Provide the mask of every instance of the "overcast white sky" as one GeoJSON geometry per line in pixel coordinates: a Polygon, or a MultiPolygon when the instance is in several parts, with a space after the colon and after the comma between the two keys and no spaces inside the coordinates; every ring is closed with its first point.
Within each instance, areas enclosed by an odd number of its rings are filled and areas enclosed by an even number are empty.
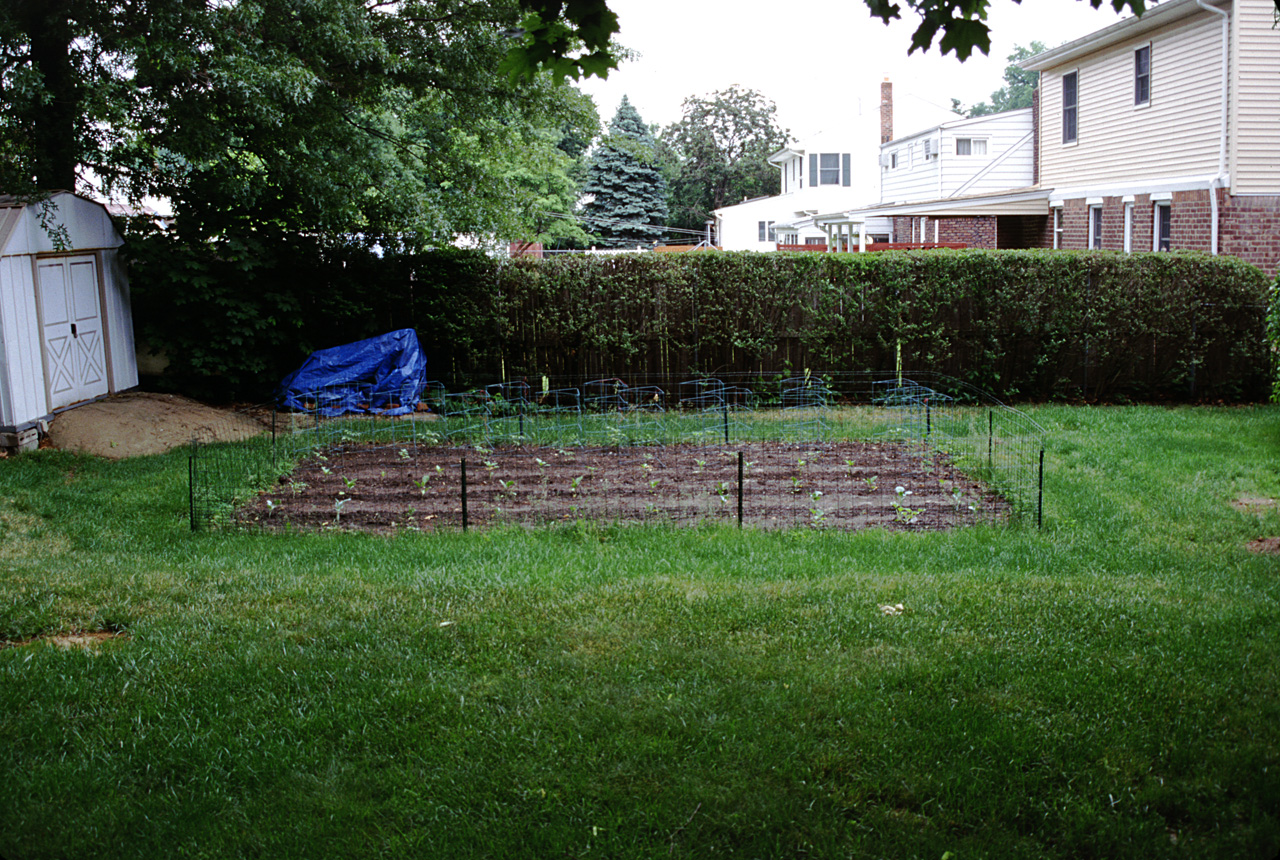
{"type": "Polygon", "coordinates": [[[641,55],[603,80],[591,79],[580,86],[595,99],[602,121],[607,124],[625,93],[646,123],[667,125],[680,119],[682,101],[689,96],[705,96],[734,84],[759,91],[777,104],[780,122],[797,139],[843,127],[863,127],[863,122],[849,122],[861,114],[876,135],[880,83],[886,76],[894,82],[895,137],[937,124],[933,110],[912,128],[912,105],[949,108],[952,96],[967,105],[986,100],[1001,86],[1006,59],[1016,46],[1039,41],[1052,48],[1118,21],[1120,17],[1106,5],[1097,11],[1081,0],[1027,0],[1021,7],[1008,0],[992,0],[988,21],[994,33],[989,56],[975,52],[964,64],[936,49],[907,56],[915,18],[907,9],[903,19],[887,26],[872,18],[862,0],[793,0],[787,4],[754,0],[608,0],[620,21],[619,41],[641,55]]]}

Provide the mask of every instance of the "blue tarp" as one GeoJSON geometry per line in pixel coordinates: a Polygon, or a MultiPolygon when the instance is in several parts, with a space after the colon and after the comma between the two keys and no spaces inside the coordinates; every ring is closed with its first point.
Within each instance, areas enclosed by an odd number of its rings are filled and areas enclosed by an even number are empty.
{"type": "Polygon", "coordinates": [[[397,415],[414,412],[426,380],[426,361],[414,329],[402,329],[365,340],[313,352],[301,366],[282,381],[277,392],[277,401],[282,408],[318,413],[328,416],[357,412],[397,415]]]}

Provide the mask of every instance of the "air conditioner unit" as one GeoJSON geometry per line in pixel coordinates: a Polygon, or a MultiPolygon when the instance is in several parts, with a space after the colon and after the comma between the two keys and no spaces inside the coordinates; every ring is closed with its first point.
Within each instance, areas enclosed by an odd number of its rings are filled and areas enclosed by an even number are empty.
{"type": "Polygon", "coordinates": [[[879,159],[879,163],[882,168],[888,168],[892,166],[892,157],[890,153],[881,153],[879,159]]]}
{"type": "Polygon", "coordinates": [[[933,139],[924,139],[924,157],[927,159],[933,158],[937,156],[937,147],[933,139]]]}

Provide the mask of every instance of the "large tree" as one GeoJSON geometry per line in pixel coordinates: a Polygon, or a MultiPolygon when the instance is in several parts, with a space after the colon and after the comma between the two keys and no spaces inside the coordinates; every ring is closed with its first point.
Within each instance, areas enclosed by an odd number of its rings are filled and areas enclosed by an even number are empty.
{"type": "Polygon", "coordinates": [[[972,106],[967,112],[967,116],[973,117],[1030,107],[1038,80],[1038,72],[1030,71],[1021,68],[1017,63],[1047,50],[1045,45],[1037,41],[1032,41],[1030,48],[1019,46],[1007,57],[1009,63],[1004,72],[1005,86],[991,93],[991,103],[981,102],[972,106]]]}
{"type": "Polygon", "coordinates": [[[568,125],[590,137],[597,121],[589,100],[539,74],[514,87],[497,68],[510,51],[521,10],[516,0],[400,0],[394,3],[354,0],[8,0],[0,9],[0,177],[6,191],[32,194],[94,182],[105,191],[170,199],[184,231],[208,237],[244,225],[348,234],[390,232],[434,242],[462,232],[528,235],[541,208],[568,206],[573,190],[547,191],[570,165],[551,131],[568,125]]]}
{"type": "Polygon", "coordinates": [[[779,172],[765,160],[788,142],[789,133],[778,124],[775,104],[757,91],[733,85],[729,89],[714,92],[707,98],[691,97],[684,99],[682,119],[663,130],[661,140],[670,159],[671,217],[673,226],[700,230],[713,210],[745,198],[777,194],[780,189],[779,172]]]}
{"type": "Polygon", "coordinates": [[[633,247],[657,243],[666,235],[667,207],[667,184],[658,166],[654,136],[625,96],[609,126],[609,133],[592,154],[583,191],[589,198],[582,208],[583,220],[604,247],[633,247]]]}

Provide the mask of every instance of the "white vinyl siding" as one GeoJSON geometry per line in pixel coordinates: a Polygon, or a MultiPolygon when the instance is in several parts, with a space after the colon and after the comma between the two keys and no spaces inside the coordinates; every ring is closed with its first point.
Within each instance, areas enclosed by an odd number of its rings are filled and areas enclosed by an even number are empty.
{"type": "Polygon", "coordinates": [[[1277,143],[1280,139],[1280,31],[1273,29],[1275,8],[1270,0],[1237,0],[1233,25],[1233,44],[1237,46],[1232,74],[1231,139],[1233,143],[1229,166],[1232,194],[1280,194],[1280,172],[1277,168],[1277,143]]]}
{"type": "Polygon", "coordinates": [[[1064,67],[1043,72],[1041,82],[1041,184],[1048,186],[1078,183],[1085,177],[1090,183],[1121,182],[1131,179],[1138,158],[1145,178],[1213,173],[1217,168],[1220,77],[1219,54],[1220,30],[1215,16],[1184,19],[1163,33],[1116,45],[1064,67]],[[1152,46],[1151,91],[1160,95],[1141,111],[1134,111],[1134,50],[1148,41],[1152,46]],[[1071,145],[1062,145],[1062,73],[1078,71],[1078,141],[1071,145]]]}
{"type": "Polygon", "coordinates": [[[109,338],[108,345],[108,357],[111,376],[111,391],[116,392],[137,386],[139,382],[131,304],[131,297],[127,271],[116,250],[108,249],[101,252],[104,282],[116,288],[104,290],[104,321],[109,338]]]}
{"type": "Polygon", "coordinates": [[[31,258],[24,256],[0,256],[0,316],[5,354],[0,360],[6,378],[0,381],[7,391],[4,401],[5,413],[0,415],[0,425],[16,425],[47,413],[39,324],[34,298],[35,291],[31,258]]]}
{"type": "Polygon", "coordinates": [[[1031,110],[1025,109],[946,124],[913,137],[897,140],[883,148],[882,152],[899,153],[898,168],[881,173],[881,203],[912,202],[1022,188],[1031,185],[1034,171],[1031,110]],[[923,154],[925,139],[934,141],[933,147],[940,155],[927,159],[920,157],[909,163],[904,154],[912,147],[923,154]],[[956,155],[961,139],[985,145],[985,154],[972,154],[977,147],[970,144],[970,155],[956,155]]]}

